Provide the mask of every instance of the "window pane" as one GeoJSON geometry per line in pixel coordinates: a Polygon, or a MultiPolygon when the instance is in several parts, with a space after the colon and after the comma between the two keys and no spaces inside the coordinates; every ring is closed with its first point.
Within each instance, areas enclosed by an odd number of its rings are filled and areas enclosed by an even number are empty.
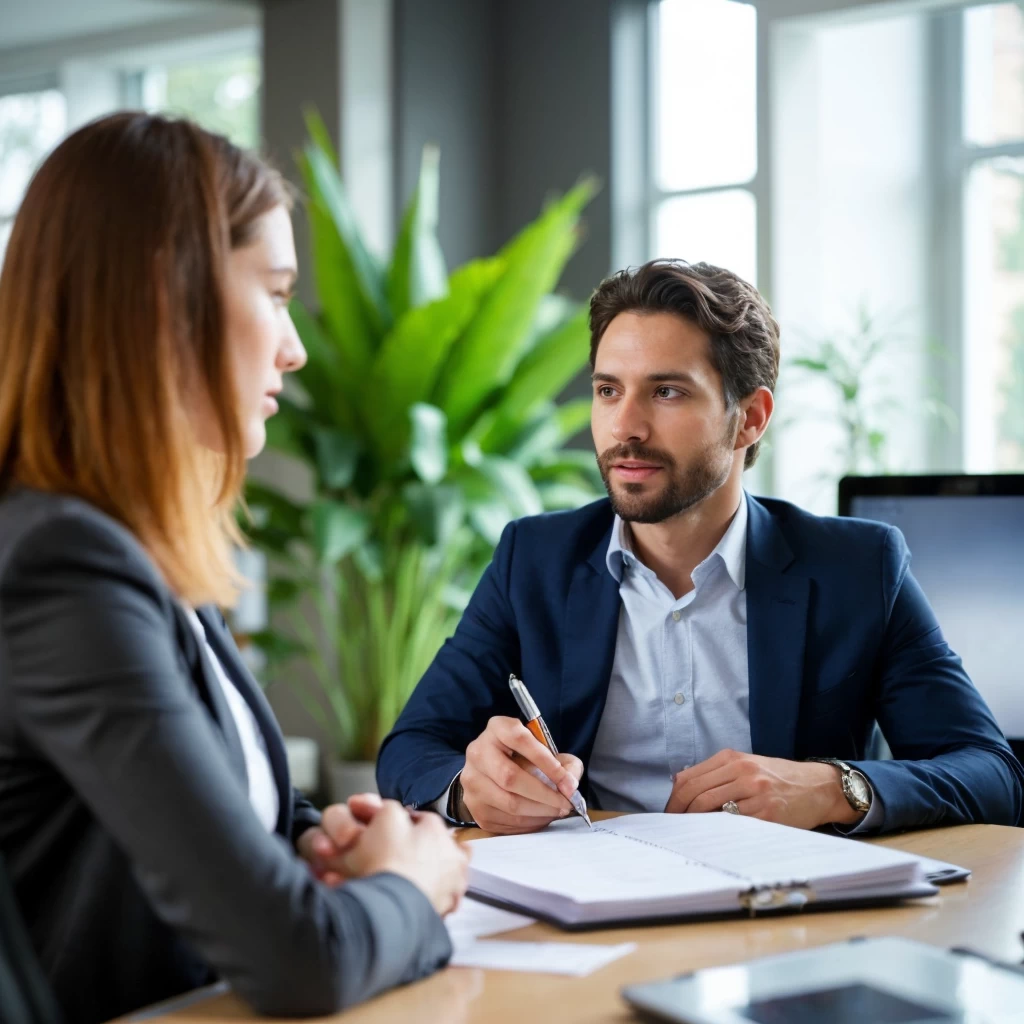
{"type": "Polygon", "coordinates": [[[964,116],[965,134],[968,141],[983,145],[1024,138],[1024,14],[1015,2],[967,9],[964,13],[964,116]]]}
{"type": "Polygon", "coordinates": [[[728,269],[756,286],[756,202],[752,193],[742,188],[690,196],[673,197],[662,202],[656,213],[655,237],[657,257],[685,259],[690,262],[708,262],[728,269]]]}
{"type": "Polygon", "coordinates": [[[66,108],[63,94],[56,90],[46,90],[39,92],[15,94],[0,97],[0,217],[9,217],[15,213],[31,177],[41,160],[64,134],[66,121],[66,108]]]}
{"type": "Polygon", "coordinates": [[[756,173],[756,11],[752,5],[724,0],[662,0],[658,12],[655,148],[658,184],[667,191],[745,183],[756,173]]]}
{"type": "Polygon", "coordinates": [[[260,60],[257,53],[245,51],[208,57],[192,62],[152,68],[146,72],[143,82],[143,101],[147,109],[164,111],[189,117],[210,130],[223,134],[241,146],[252,148],[259,144],[259,110],[260,60]]]}
{"type": "Polygon", "coordinates": [[[966,320],[964,360],[965,409],[964,423],[967,469],[974,472],[1024,470],[1024,160],[1003,159],[975,166],[968,180],[966,202],[965,308],[966,320]]]}

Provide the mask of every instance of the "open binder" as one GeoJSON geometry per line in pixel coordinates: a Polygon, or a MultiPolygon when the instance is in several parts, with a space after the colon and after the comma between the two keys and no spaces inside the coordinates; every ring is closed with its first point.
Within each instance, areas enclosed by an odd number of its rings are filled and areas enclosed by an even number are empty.
{"type": "Polygon", "coordinates": [[[536,834],[475,841],[470,869],[470,894],[485,901],[531,914],[566,929],[697,918],[876,904],[934,895],[939,890],[927,880],[921,861],[912,854],[834,836],[791,828],[741,816],[718,813],[689,815],[637,814],[596,823],[592,832],[576,819],[565,819],[536,834]]]}

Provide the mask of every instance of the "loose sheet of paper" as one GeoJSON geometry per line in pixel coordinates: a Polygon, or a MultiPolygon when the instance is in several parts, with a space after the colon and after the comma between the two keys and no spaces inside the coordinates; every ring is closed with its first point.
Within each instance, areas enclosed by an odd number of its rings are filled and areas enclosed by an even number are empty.
{"type": "Polygon", "coordinates": [[[489,905],[469,898],[464,898],[456,911],[444,919],[453,945],[457,948],[478,938],[510,931],[535,923],[533,918],[489,905]]]}
{"type": "Polygon", "coordinates": [[[499,970],[564,974],[579,977],[587,976],[614,961],[633,952],[636,948],[635,942],[609,946],[580,943],[535,942],[520,942],[490,939],[485,941],[476,941],[457,949],[451,962],[452,966],[463,966],[499,970]]]}

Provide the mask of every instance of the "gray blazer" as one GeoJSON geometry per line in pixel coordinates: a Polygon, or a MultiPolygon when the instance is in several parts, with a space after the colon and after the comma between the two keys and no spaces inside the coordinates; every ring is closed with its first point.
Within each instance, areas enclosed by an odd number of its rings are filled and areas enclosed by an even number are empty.
{"type": "Polygon", "coordinates": [[[212,607],[199,610],[213,647],[261,725],[280,797],[280,816],[273,836],[263,829],[249,804],[242,746],[213,671],[183,612],[131,532],[83,501],[17,488],[0,498],[0,843],[33,944],[70,1023],[103,1021],[221,977],[258,1012],[275,1015],[324,1015],[435,971],[452,953],[444,925],[420,890],[403,878],[385,873],[331,890],[316,882],[293,848],[297,835],[320,819],[316,811],[290,784],[282,738],[268,704],[245,668],[219,614],[212,607]]]}

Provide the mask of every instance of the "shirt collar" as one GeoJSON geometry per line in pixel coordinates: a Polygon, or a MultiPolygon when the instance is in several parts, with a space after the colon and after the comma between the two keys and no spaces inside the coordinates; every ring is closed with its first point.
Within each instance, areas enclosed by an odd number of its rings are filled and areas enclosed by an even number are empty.
{"type": "MultiPolygon", "coordinates": [[[[726,532],[711,554],[695,569],[695,573],[703,566],[708,566],[716,557],[720,559],[737,589],[742,591],[745,587],[746,542],[748,514],[746,491],[726,532]]],[[[610,573],[616,581],[621,583],[624,565],[639,564],[632,550],[627,524],[616,514],[606,555],[606,564],[610,573]]]]}

